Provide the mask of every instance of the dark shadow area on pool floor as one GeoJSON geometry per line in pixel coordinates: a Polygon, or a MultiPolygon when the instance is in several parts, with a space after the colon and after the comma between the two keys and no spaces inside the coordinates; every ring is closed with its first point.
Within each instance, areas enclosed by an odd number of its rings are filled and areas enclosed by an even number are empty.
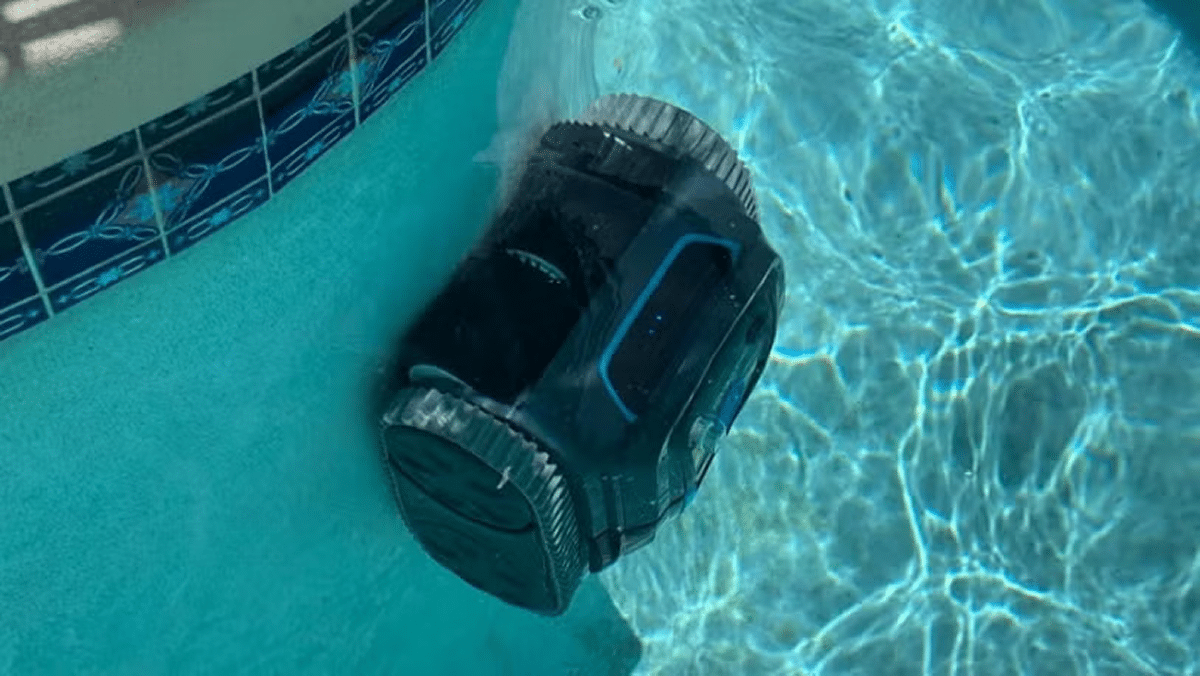
{"type": "Polygon", "coordinates": [[[482,641],[489,654],[483,660],[489,667],[483,674],[560,674],[564,676],[629,676],[641,660],[643,653],[642,643],[619,612],[607,591],[596,576],[588,576],[581,584],[569,610],[558,618],[548,618],[529,614],[525,619],[527,627],[509,626],[498,627],[482,641]],[[530,640],[521,640],[520,635],[527,635],[530,640]]]}
{"type": "Polygon", "coordinates": [[[1168,19],[1171,24],[1181,32],[1185,42],[1194,53],[1200,56],[1200,0],[1145,0],[1148,6],[1168,19]]]}

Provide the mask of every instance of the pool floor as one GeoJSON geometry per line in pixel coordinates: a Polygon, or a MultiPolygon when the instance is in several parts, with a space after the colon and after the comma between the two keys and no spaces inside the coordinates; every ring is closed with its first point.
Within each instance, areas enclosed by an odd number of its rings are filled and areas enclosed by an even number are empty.
{"type": "Polygon", "coordinates": [[[508,607],[469,587],[425,557],[400,522],[378,452],[370,406],[378,370],[408,317],[434,292],[489,216],[497,177],[490,167],[471,161],[495,132],[495,80],[516,3],[490,0],[441,57],[397,98],[272,201],[199,245],[0,345],[0,513],[0,592],[6,618],[0,625],[0,673],[218,673],[591,674],[595,668],[626,670],[637,658],[637,643],[596,580],[586,585],[570,615],[552,622],[508,607]]]}

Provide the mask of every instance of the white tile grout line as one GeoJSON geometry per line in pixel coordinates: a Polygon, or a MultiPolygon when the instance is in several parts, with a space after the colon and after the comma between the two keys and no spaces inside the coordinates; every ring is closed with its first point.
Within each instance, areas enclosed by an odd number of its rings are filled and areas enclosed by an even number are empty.
{"type": "Polygon", "coordinates": [[[159,187],[154,185],[149,162],[149,156],[144,144],[139,125],[133,129],[139,152],[142,159],[142,164],[145,174],[156,222],[158,226],[164,252],[164,261],[172,256],[167,240],[166,231],[166,220],[159,199],[159,187]]]}
{"type": "Polygon", "coordinates": [[[431,0],[424,0],[425,9],[424,16],[425,31],[426,63],[426,68],[432,64],[432,49],[431,44],[432,40],[431,27],[431,0]]]}
{"type": "MultiPolygon", "coordinates": [[[[127,158],[75,182],[68,183],[63,187],[41,197],[22,208],[26,211],[38,208],[58,198],[70,191],[89,184],[118,170],[128,164],[132,164],[131,158],[127,158]]],[[[198,125],[194,125],[163,139],[157,142],[154,148],[161,148],[191,133],[198,125]]],[[[239,103],[230,106],[225,110],[207,119],[205,123],[225,117],[235,109],[245,104],[239,103]]],[[[140,124],[130,131],[135,132],[139,145],[139,149],[143,149],[143,143],[140,133],[140,124]]],[[[41,171],[57,165],[56,163],[36,171],[41,171]]],[[[143,153],[147,158],[149,153],[143,153]]],[[[117,136],[125,135],[128,131],[117,136]]],[[[103,141],[100,145],[109,141],[103,141]]]]}
{"type": "MultiPolygon", "coordinates": [[[[199,122],[188,126],[156,142],[153,148],[160,148],[169,145],[190,134],[199,126],[225,117],[245,105],[245,100],[229,105],[223,110],[199,122]]],[[[87,184],[112,171],[128,160],[124,160],[77,182],[68,184],[64,187],[37,199],[23,209],[27,210],[39,207],[59,197],[68,191],[87,184]]],[[[252,95],[260,112],[260,130],[263,134],[264,154],[266,149],[265,117],[263,113],[261,96],[257,76],[257,69],[251,72],[252,78],[252,95]]],[[[336,48],[337,42],[335,41],[318,52],[308,57],[295,68],[301,68],[309,63],[325,56],[330,51],[336,48]]],[[[286,77],[266,88],[268,92],[282,85],[286,77]]],[[[264,155],[264,162],[269,166],[269,158],[264,155]]],[[[134,129],[138,132],[140,141],[140,129],[141,125],[134,129]]]]}
{"type": "Polygon", "coordinates": [[[261,143],[268,188],[268,199],[272,199],[275,194],[270,157],[268,153],[268,140],[265,122],[265,113],[262,100],[262,93],[258,76],[258,67],[253,67],[251,71],[252,83],[252,93],[258,113],[261,138],[261,143]]]}
{"type": "MultiPolygon", "coordinates": [[[[5,200],[24,256],[48,317],[56,316],[48,292],[36,263],[23,226],[21,211],[49,202],[67,191],[90,181],[86,180],[39,199],[18,212],[8,183],[0,183],[0,192],[5,200]]],[[[163,246],[165,258],[170,258],[171,254],[166,234],[166,220],[160,203],[157,189],[153,184],[150,172],[149,158],[139,126],[133,128],[143,168],[146,174],[156,221],[163,246]]],[[[349,10],[343,14],[348,31],[350,71],[356,128],[361,124],[360,91],[357,68],[357,47],[354,42],[353,24],[349,10]]],[[[253,87],[253,94],[259,114],[260,129],[267,175],[269,198],[274,196],[274,189],[267,152],[267,141],[261,89],[256,68],[250,71],[253,87]]],[[[432,63],[431,0],[424,0],[424,18],[426,65],[432,63]]],[[[188,128],[169,138],[161,141],[156,145],[161,146],[184,136],[193,130],[188,128]]],[[[238,106],[232,106],[230,110],[224,111],[212,119],[222,117],[238,106]]],[[[99,264],[83,272],[79,276],[98,268],[99,264]]],[[[109,172],[103,170],[93,178],[109,172]]],[[[311,60],[320,55],[314,55],[311,60]]]]}
{"type": "Polygon", "coordinates": [[[360,106],[361,96],[360,88],[361,84],[358,79],[358,59],[357,46],[354,37],[354,28],[349,10],[343,14],[347,34],[346,36],[349,46],[348,56],[352,95],[355,114],[355,128],[359,127],[362,123],[360,106]]]}
{"type": "MultiPolygon", "coordinates": [[[[106,169],[75,183],[71,183],[60,189],[44,196],[26,206],[25,210],[33,209],[51,201],[69,191],[90,182],[111,171],[122,163],[118,163],[106,169]]],[[[168,145],[193,132],[196,126],[224,117],[245,103],[235,103],[201,123],[190,125],[171,135],[156,142],[154,147],[158,148],[168,145]]],[[[265,119],[262,108],[261,92],[256,69],[250,71],[253,87],[252,94],[260,111],[260,127],[263,131],[264,153],[266,149],[265,119]]],[[[336,48],[337,40],[309,57],[295,67],[298,69],[323,56],[329,51],[336,48]]],[[[426,18],[426,42],[427,66],[430,58],[430,44],[429,21],[427,13],[426,18]]],[[[266,88],[268,92],[281,86],[286,77],[266,88]]],[[[356,52],[352,34],[346,39],[350,40],[352,53],[356,52]]],[[[356,122],[360,122],[357,118],[358,94],[355,90],[356,122]]],[[[374,17],[375,13],[363,19],[362,25],[374,17]]],[[[269,162],[268,157],[263,157],[268,165],[268,179],[270,183],[269,162]]],[[[140,144],[140,124],[132,130],[138,132],[140,144]]],[[[272,196],[274,189],[269,186],[272,196]]],[[[352,77],[356,79],[357,75],[352,73],[352,77]]],[[[430,0],[425,0],[427,7],[430,0]]],[[[344,14],[349,18],[349,12],[344,14]]]]}
{"type": "Polygon", "coordinates": [[[55,313],[51,305],[48,292],[43,281],[34,256],[25,233],[20,211],[16,209],[15,200],[12,196],[9,184],[1,184],[3,196],[7,204],[18,239],[38,292],[48,317],[53,317],[55,313]]]}
{"type": "MultiPolygon", "coordinates": [[[[36,264],[8,183],[0,183],[0,188],[7,203],[23,252],[48,316],[54,316],[48,293],[36,264]]],[[[154,186],[151,178],[148,153],[138,124],[133,130],[150,190],[151,200],[164,249],[164,257],[170,258],[171,254],[166,235],[166,221],[158,195],[158,187],[154,186]]],[[[361,124],[360,91],[357,68],[357,47],[354,41],[354,27],[349,10],[343,13],[348,33],[350,70],[356,127],[361,124]]],[[[250,70],[256,107],[258,111],[269,197],[275,194],[269,158],[267,154],[267,139],[261,89],[256,68],[250,70]]],[[[432,63],[431,0],[424,0],[424,18],[426,66],[432,63]]],[[[39,199],[25,208],[31,208],[47,203],[65,192],[109,172],[105,170],[82,182],[74,184],[39,199]]],[[[165,145],[190,133],[195,128],[189,127],[172,136],[158,141],[156,147],[165,145]]],[[[234,105],[211,119],[216,119],[224,116],[238,106],[234,105]]],[[[308,62],[324,55],[325,49],[311,57],[308,62]]],[[[364,24],[376,15],[372,14],[364,19],[364,24]]]]}

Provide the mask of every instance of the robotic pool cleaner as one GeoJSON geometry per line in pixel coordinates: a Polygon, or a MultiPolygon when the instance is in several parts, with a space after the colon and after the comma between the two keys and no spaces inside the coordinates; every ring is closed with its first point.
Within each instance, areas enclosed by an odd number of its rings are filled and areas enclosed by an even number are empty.
{"type": "Polygon", "coordinates": [[[430,556],[470,584],[511,604],[549,616],[564,613],[586,569],[596,572],[652,540],[658,526],[689,503],[713,459],[718,439],[729,429],[765,367],[775,336],[784,292],[783,264],[762,235],[750,175],[727,143],[689,112],[633,94],[599,98],[576,120],[554,124],[540,139],[510,200],[446,286],[408,329],[397,356],[396,385],[382,418],[381,436],[403,520],[430,556]]]}

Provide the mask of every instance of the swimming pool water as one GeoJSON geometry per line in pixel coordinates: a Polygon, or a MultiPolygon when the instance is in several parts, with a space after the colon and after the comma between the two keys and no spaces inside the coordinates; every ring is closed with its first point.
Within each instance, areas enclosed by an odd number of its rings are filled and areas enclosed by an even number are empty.
{"type": "Polygon", "coordinates": [[[177,259],[2,345],[0,593],[0,673],[345,673],[581,675],[628,673],[671,675],[1194,675],[1200,673],[1200,377],[1200,63],[1176,31],[1133,0],[486,0],[460,39],[387,110],[328,154],[284,195],[177,259]],[[564,619],[534,618],[469,588],[424,556],[399,525],[364,412],[377,369],[407,317],[432,293],[487,215],[498,175],[502,189],[533,130],[616,90],[659,97],[694,112],[731,140],[754,172],[764,228],[787,265],[788,305],[771,364],[691,507],[645,547],[599,576],[642,646],[622,628],[593,579],[564,619]],[[457,198],[429,197],[427,185],[446,186],[457,198]]]}
{"type": "Polygon", "coordinates": [[[379,369],[408,317],[436,290],[487,217],[496,180],[492,170],[471,160],[495,129],[494,84],[516,2],[488,0],[441,55],[376,114],[269,202],[177,256],[0,345],[0,674],[483,674],[578,673],[582,665],[627,665],[637,659],[637,644],[596,581],[584,587],[571,613],[553,623],[477,593],[429,560],[403,528],[380,460],[372,396],[379,369]]]}
{"type": "Polygon", "coordinates": [[[637,674],[975,674],[1200,674],[1200,275],[1200,63],[1174,30],[1137,1],[1047,0],[655,0],[600,0],[593,26],[595,80],[579,90],[630,91],[663,98],[697,114],[728,137],[754,171],[766,233],[786,260],[788,302],[773,360],[692,506],[646,547],[601,575],[646,647],[637,674]]]}

